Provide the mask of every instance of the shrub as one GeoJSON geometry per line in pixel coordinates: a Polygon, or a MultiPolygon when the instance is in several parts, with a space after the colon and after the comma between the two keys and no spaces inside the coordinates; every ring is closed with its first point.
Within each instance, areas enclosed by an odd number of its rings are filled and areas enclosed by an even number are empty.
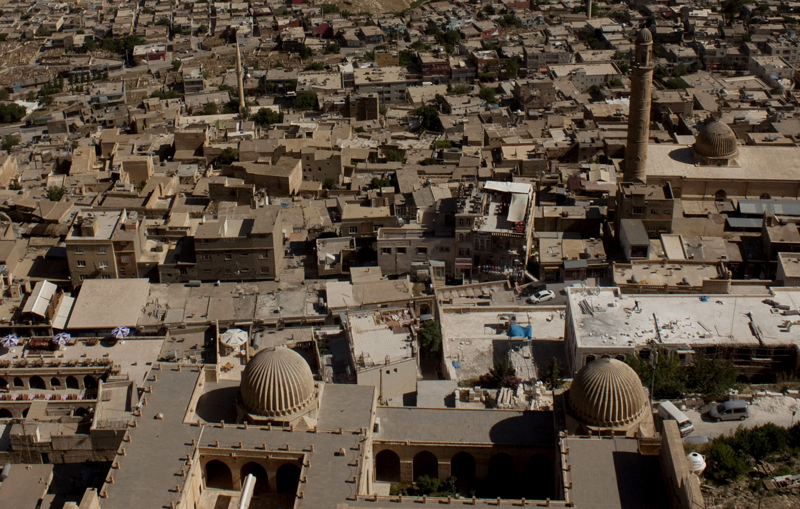
{"type": "Polygon", "coordinates": [[[8,104],[0,104],[0,123],[14,123],[19,121],[26,116],[26,109],[23,107],[15,103],[10,103],[8,104]]]}
{"type": "Polygon", "coordinates": [[[496,102],[496,95],[495,91],[491,88],[487,87],[480,87],[479,97],[488,103],[492,103],[496,102]]]}
{"type": "Polygon", "coordinates": [[[438,149],[447,149],[452,148],[452,142],[449,140],[437,140],[435,144],[435,148],[438,149]]]}
{"type": "Polygon", "coordinates": [[[50,186],[47,191],[47,196],[48,200],[57,202],[60,201],[66,192],[66,188],[62,187],[50,186]]]}
{"type": "Polygon", "coordinates": [[[397,150],[391,149],[389,149],[386,153],[386,157],[388,161],[395,162],[402,162],[404,161],[404,157],[403,153],[397,150]]]}
{"type": "Polygon", "coordinates": [[[435,356],[440,350],[442,342],[442,336],[440,327],[438,322],[434,320],[426,320],[419,328],[417,332],[422,356],[430,358],[435,356]]]}
{"type": "Polygon", "coordinates": [[[308,91],[298,93],[294,101],[294,108],[301,111],[308,110],[317,109],[318,106],[316,93],[308,91]]]}
{"type": "Polygon", "coordinates": [[[258,125],[263,126],[270,126],[270,125],[283,122],[283,114],[268,108],[260,108],[256,113],[253,119],[258,125]]]}
{"type": "Polygon", "coordinates": [[[226,147],[215,160],[218,165],[228,165],[238,160],[239,155],[237,150],[236,150],[231,147],[226,147]]]}
{"type": "Polygon", "coordinates": [[[1,148],[6,151],[10,151],[12,148],[20,143],[20,138],[12,134],[8,134],[3,138],[1,148]]]}

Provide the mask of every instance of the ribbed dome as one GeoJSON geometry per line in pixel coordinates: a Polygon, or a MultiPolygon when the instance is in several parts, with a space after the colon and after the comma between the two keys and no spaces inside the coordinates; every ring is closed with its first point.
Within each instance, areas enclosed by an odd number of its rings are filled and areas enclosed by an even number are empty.
{"type": "Polygon", "coordinates": [[[645,44],[653,42],[653,37],[651,31],[647,28],[643,28],[638,32],[636,42],[645,44]]]}
{"type": "Polygon", "coordinates": [[[699,132],[694,145],[694,149],[697,154],[710,158],[730,158],[735,156],[738,152],[736,137],[731,128],[723,122],[719,121],[712,121],[703,128],[699,132]]]}
{"type": "Polygon", "coordinates": [[[291,415],[305,408],[314,398],[314,382],[312,372],[303,357],[291,349],[281,347],[273,350],[264,350],[256,354],[245,366],[240,387],[240,394],[242,401],[249,411],[255,414],[271,417],[291,415]]]}
{"type": "Polygon", "coordinates": [[[646,409],[646,399],[642,384],[634,370],[625,363],[614,359],[598,359],[584,366],[576,375],[568,392],[568,402],[571,413],[580,421],[591,426],[606,427],[617,427],[626,426],[637,421],[646,409]]]}

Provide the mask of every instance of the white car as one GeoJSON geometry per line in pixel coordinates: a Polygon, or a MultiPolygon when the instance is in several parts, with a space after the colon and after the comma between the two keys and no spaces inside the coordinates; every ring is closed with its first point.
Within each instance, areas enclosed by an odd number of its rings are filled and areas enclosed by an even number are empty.
{"type": "Polygon", "coordinates": [[[554,299],[555,295],[553,291],[549,290],[541,290],[531,295],[528,300],[532,304],[536,304],[546,302],[554,299]]]}

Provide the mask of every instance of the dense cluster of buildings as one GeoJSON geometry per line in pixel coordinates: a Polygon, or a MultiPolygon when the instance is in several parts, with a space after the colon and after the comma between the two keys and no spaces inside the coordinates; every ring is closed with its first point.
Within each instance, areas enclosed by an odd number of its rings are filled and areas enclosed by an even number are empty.
{"type": "Polygon", "coordinates": [[[0,5],[0,390],[0,466],[0,508],[235,507],[375,508],[453,504],[606,508],[641,507],[702,508],[706,504],[673,421],[661,421],[627,358],[665,352],[689,366],[698,354],[731,361],[742,378],[761,381],[798,373],[800,358],[800,194],[797,18],[793,2],[672,2],[583,3],[575,1],[430,2],[372,14],[361,3],[164,1],[51,3],[16,0],[0,5]],[[553,357],[573,383],[565,392],[548,390],[541,380],[553,357]],[[505,388],[480,387],[498,366],[513,369],[516,382],[505,388]]]}

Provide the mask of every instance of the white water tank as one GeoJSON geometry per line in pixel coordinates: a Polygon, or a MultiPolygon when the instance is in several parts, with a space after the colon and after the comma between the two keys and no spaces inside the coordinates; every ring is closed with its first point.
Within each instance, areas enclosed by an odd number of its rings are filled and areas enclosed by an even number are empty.
{"type": "Polygon", "coordinates": [[[696,452],[693,452],[687,455],[687,460],[689,461],[690,467],[691,472],[699,475],[705,470],[706,466],[706,462],[704,456],[696,452]]]}

